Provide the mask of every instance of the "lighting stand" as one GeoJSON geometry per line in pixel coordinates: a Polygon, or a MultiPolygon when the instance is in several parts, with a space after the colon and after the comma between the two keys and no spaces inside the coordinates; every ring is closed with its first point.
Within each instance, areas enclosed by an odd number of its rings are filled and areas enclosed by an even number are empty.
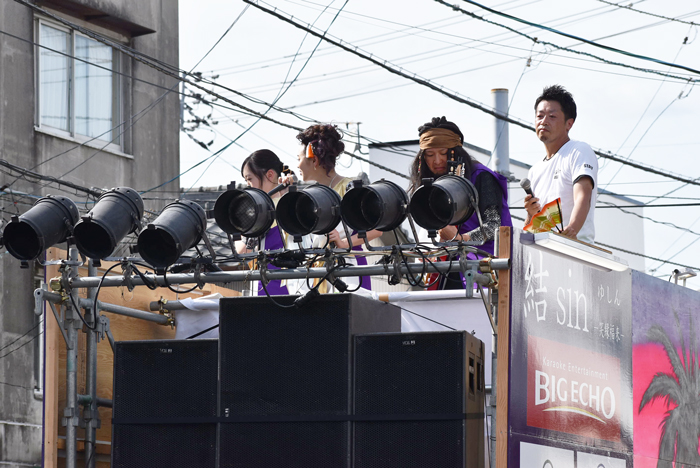
{"type": "MultiPolygon", "coordinates": [[[[50,281],[51,292],[45,288],[35,290],[35,313],[42,316],[44,301],[48,303],[59,325],[67,347],[66,372],[66,406],[61,423],[66,427],[66,468],[75,468],[77,457],[77,427],[86,427],[85,445],[86,467],[94,468],[96,460],[96,431],[101,425],[98,406],[111,406],[111,401],[98,398],[96,385],[97,379],[97,343],[107,337],[114,351],[114,341],[109,328],[109,319],[99,312],[103,311],[173,326],[174,322],[172,313],[163,310],[163,315],[95,301],[98,287],[113,287],[126,286],[131,288],[149,283],[164,287],[168,284],[181,284],[194,283],[202,286],[207,283],[225,283],[248,280],[273,280],[329,277],[329,267],[266,269],[267,257],[263,255],[262,270],[247,271],[179,273],[166,276],[161,274],[134,274],[129,262],[141,259],[122,259],[123,274],[101,277],[96,275],[95,261],[88,264],[88,277],[79,277],[78,270],[83,264],[78,258],[78,250],[69,243],[69,259],[46,263],[60,265],[61,276],[50,281]],[[78,308],[83,308],[87,341],[86,395],[79,395],[77,391],[77,365],[78,331],[84,327],[78,308]],[[87,289],[87,299],[80,299],[78,293],[81,288],[87,289]],[[78,405],[85,407],[81,416],[78,405]]],[[[444,273],[458,270],[463,273],[469,284],[477,283],[481,286],[492,288],[497,286],[495,271],[510,268],[510,259],[487,258],[480,260],[467,260],[466,255],[468,247],[463,243],[456,243],[461,259],[457,261],[440,261],[426,264],[395,261],[402,255],[397,245],[393,247],[392,261],[382,265],[348,266],[333,268],[330,272],[333,278],[382,275],[395,276],[424,273],[444,273]]],[[[329,263],[334,264],[339,253],[347,254],[346,250],[325,249],[320,251],[325,253],[329,263]]],[[[496,295],[492,296],[490,316],[494,327],[496,295]]],[[[473,297],[473,288],[467,287],[464,297],[473,297]]],[[[236,254],[234,248],[234,259],[244,260],[247,256],[236,254]]],[[[495,382],[492,389],[495,396],[495,382]]]]}

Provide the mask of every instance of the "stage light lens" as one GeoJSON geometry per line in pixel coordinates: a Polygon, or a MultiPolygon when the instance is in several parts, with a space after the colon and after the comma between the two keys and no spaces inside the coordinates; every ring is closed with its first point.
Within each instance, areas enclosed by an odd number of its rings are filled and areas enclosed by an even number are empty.
{"type": "Polygon", "coordinates": [[[410,201],[409,207],[411,215],[417,224],[427,230],[438,230],[450,225],[460,225],[470,218],[478,207],[478,193],[473,184],[466,178],[453,175],[445,175],[429,184],[424,184],[415,191],[410,201]]]}
{"type": "Polygon", "coordinates": [[[340,209],[341,199],[337,192],[326,186],[317,184],[305,187],[303,190],[291,191],[281,197],[276,210],[278,222],[281,228],[292,236],[299,237],[310,234],[326,234],[335,229],[341,220],[340,209]]]}
{"type": "Polygon", "coordinates": [[[214,214],[217,225],[225,232],[248,237],[258,237],[264,235],[271,227],[275,218],[275,206],[270,196],[260,189],[249,187],[242,189],[232,189],[225,192],[217,199],[214,209],[214,214]]]}
{"type": "Polygon", "coordinates": [[[390,231],[396,228],[403,222],[407,215],[409,198],[405,191],[395,183],[384,180],[367,185],[355,184],[344,196],[341,205],[341,213],[344,221],[350,228],[358,232],[371,230],[390,231]]]}
{"type": "Polygon", "coordinates": [[[143,215],[144,205],[142,198],[135,190],[127,187],[116,187],[102,194],[91,211],[76,224],[74,231],[74,235],[79,251],[91,259],[102,259],[110,255],[114,250],[119,242],[128,234],[140,228],[140,221],[143,215]]]}
{"type": "Polygon", "coordinates": [[[145,261],[157,268],[165,268],[175,263],[185,251],[196,245],[201,239],[202,234],[206,229],[206,215],[202,207],[196,203],[188,200],[177,200],[164,208],[160,215],[141,232],[138,238],[138,251],[145,261]]]}
{"type": "Polygon", "coordinates": [[[3,241],[10,254],[19,260],[32,260],[38,258],[41,253],[53,245],[65,241],[69,235],[71,227],[79,220],[79,210],[73,201],[66,197],[49,195],[38,200],[29,211],[18,217],[13,217],[12,221],[6,226],[3,235],[3,241]]]}

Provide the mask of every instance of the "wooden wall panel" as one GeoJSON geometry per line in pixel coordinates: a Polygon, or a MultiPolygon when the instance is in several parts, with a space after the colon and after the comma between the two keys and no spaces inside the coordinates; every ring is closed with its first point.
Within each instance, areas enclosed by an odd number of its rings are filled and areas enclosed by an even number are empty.
{"type": "MultiPolygon", "coordinates": [[[[46,407],[45,446],[45,467],[64,467],[64,458],[57,458],[58,450],[65,450],[65,429],[60,423],[66,401],[66,345],[52,312],[47,305],[47,342],[45,402],[46,407]]],[[[169,301],[183,299],[188,297],[196,298],[215,293],[219,293],[227,297],[241,295],[236,291],[208,284],[201,290],[196,290],[186,294],[178,294],[166,288],[151,290],[144,286],[138,286],[131,292],[125,287],[101,288],[98,299],[99,301],[144,311],[148,311],[150,302],[163,298],[169,301]]],[[[173,339],[176,333],[173,328],[142,320],[106,312],[101,312],[109,318],[111,331],[116,341],[148,340],[155,339],[173,339]]],[[[97,395],[101,398],[112,399],[113,383],[113,352],[107,339],[97,344],[97,395]]],[[[102,454],[99,459],[108,459],[110,451],[112,430],[111,424],[112,408],[100,408],[101,427],[97,431],[98,454],[102,454]]],[[[78,388],[81,393],[86,393],[86,334],[81,332],[79,336],[78,359],[78,388]]],[[[46,254],[48,259],[66,258],[66,252],[52,248],[46,254]]],[[[79,460],[82,460],[84,429],[78,429],[79,460]]],[[[59,275],[57,266],[48,266],[47,271],[47,281],[51,278],[59,275]]],[[[113,263],[103,262],[97,273],[100,277],[113,263]]],[[[87,268],[80,268],[80,276],[87,276],[87,268]]],[[[99,462],[98,467],[109,467],[109,462],[99,462]]],[[[79,295],[85,297],[84,289],[79,295]]]]}

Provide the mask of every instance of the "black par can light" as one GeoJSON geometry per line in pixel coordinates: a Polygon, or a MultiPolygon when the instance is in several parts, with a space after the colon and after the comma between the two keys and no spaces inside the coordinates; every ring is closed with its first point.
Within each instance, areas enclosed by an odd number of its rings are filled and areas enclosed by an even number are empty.
{"type": "Polygon", "coordinates": [[[25,213],[20,216],[13,216],[11,221],[5,228],[3,234],[3,241],[10,254],[20,260],[32,260],[38,258],[43,251],[58,243],[65,241],[70,234],[74,225],[79,221],[79,212],[75,203],[67,197],[50,195],[40,199],[25,213]]]}
{"type": "Polygon", "coordinates": [[[295,190],[296,186],[291,186],[289,192],[280,198],[276,208],[277,221],[281,229],[293,236],[297,240],[307,234],[326,234],[334,230],[341,220],[340,208],[341,202],[340,195],[329,187],[318,184],[308,186],[301,190],[295,190]]]}
{"type": "Polygon", "coordinates": [[[175,263],[185,251],[198,244],[202,237],[207,225],[205,210],[197,203],[187,200],[177,200],[166,206],[157,218],[144,229],[138,236],[138,251],[142,258],[151,265],[157,268],[165,268],[175,263]]]}
{"type": "Polygon", "coordinates": [[[405,191],[395,183],[383,179],[377,182],[364,186],[361,181],[354,181],[351,189],[347,191],[341,202],[341,215],[344,222],[352,229],[358,232],[374,230],[384,231],[390,231],[401,225],[407,215],[409,199],[405,191]]]}
{"type": "Polygon", "coordinates": [[[439,230],[449,225],[460,225],[470,218],[478,207],[478,193],[473,184],[466,178],[454,175],[444,175],[434,181],[425,181],[414,193],[410,200],[409,209],[414,221],[420,226],[429,231],[439,230]]]}
{"type": "Polygon", "coordinates": [[[110,255],[114,250],[119,242],[128,234],[140,228],[140,221],[144,211],[144,204],[140,195],[133,189],[126,187],[117,187],[106,192],[101,195],[92,210],[77,223],[74,229],[74,236],[78,250],[86,256],[93,259],[102,259],[110,255]]]}
{"type": "Polygon", "coordinates": [[[275,218],[275,206],[270,196],[262,190],[250,187],[242,189],[229,189],[217,198],[214,208],[214,217],[217,224],[223,231],[236,237],[242,235],[248,237],[258,237],[264,235],[271,227],[275,218]]]}

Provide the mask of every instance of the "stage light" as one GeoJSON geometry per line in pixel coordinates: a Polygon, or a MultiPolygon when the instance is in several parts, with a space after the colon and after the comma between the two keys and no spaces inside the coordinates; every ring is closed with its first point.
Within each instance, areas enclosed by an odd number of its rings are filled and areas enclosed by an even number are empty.
{"type": "Polygon", "coordinates": [[[357,232],[366,232],[371,230],[390,231],[396,228],[403,222],[407,215],[409,198],[405,191],[395,183],[383,179],[377,182],[364,186],[361,181],[354,181],[351,189],[347,191],[341,202],[341,217],[349,227],[357,232]]]}
{"type": "Polygon", "coordinates": [[[88,257],[94,259],[102,259],[110,255],[124,236],[140,228],[140,220],[143,215],[144,207],[143,201],[140,196],[135,190],[125,187],[116,187],[102,194],[93,208],[87,215],[82,217],[74,229],[74,236],[79,251],[88,257]]]}
{"type": "Polygon", "coordinates": [[[424,180],[423,185],[416,190],[410,201],[409,210],[415,222],[426,230],[433,231],[441,229],[449,225],[460,225],[470,218],[478,207],[478,193],[473,184],[465,178],[453,175],[445,175],[432,182],[424,180]]]}
{"type": "Polygon", "coordinates": [[[78,209],[74,202],[68,198],[61,196],[49,196],[40,199],[25,213],[19,217],[13,216],[11,221],[6,227],[3,233],[3,241],[10,254],[20,260],[33,260],[40,256],[42,252],[53,245],[64,241],[69,236],[73,226],[79,219],[78,209]]]}
{"type": "Polygon", "coordinates": [[[206,215],[202,207],[196,203],[188,200],[177,200],[164,208],[160,215],[141,232],[138,238],[138,251],[142,258],[151,265],[157,268],[165,268],[175,263],[185,251],[198,244],[207,225],[206,215]]]}
{"type": "Polygon", "coordinates": [[[249,187],[242,189],[229,189],[217,198],[214,208],[214,215],[217,225],[225,232],[234,236],[243,235],[247,237],[258,237],[264,235],[270,228],[274,221],[275,206],[270,196],[262,190],[256,188],[249,187]]]}
{"type": "Polygon", "coordinates": [[[341,199],[338,193],[325,185],[315,184],[306,187],[302,190],[296,190],[296,186],[291,186],[289,192],[280,198],[276,210],[278,225],[285,231],[294,237],[295,241],[299,241],[302,236],[309,234],[326,234],[335,229],[341,220],[340,209],[341,199]]]}

